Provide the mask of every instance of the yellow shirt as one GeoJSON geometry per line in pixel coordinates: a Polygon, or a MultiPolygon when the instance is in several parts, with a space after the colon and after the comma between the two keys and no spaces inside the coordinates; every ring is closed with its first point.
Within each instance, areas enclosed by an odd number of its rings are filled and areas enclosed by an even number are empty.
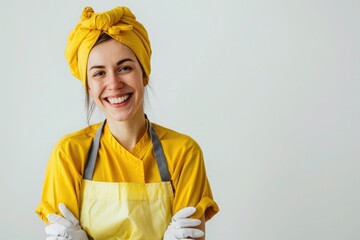
{"type": "MultiPolygon", "coordinates": [[[[199,218],[205,214],[206,222],[220,210],[213,199],[211,189],[206,174],[202,151],[197,143],[190,137],[158,125],[152,124],[161,142],[168,165],[169,171],[174,189],[174,201],[172,209],[172,215],[184,207],[195,206],[197,210],[193,217],[199,218]]],[[[74,133],[64,136],[55,146],[49,159],[45,177],[41,201],[35,212],[47,223],[47,215],[51,213],[61,214],[58,210],[58,204],[63,203],[71,210],[78,219],[81,201],[81,187],[82,177],[91,143],[100,124],[95,124],[74,133]]],[[[106,124],[101,137],[97,161],[94,172],[93,181],[112,182],[137,182],[141,183],[160,182],[161,179],[155,158],[153,154],[151,138],[148,130],[131,151],[127,151],[112,135],[106,124]]]]}

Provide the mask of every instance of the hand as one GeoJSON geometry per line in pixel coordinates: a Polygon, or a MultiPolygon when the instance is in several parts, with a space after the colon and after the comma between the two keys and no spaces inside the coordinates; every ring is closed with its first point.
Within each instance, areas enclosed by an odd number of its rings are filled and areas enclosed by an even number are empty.
{"type": "Polygon", "coordinates": [[[64,217],[62,217],[56,214],[48,214],[48,220],[52,223],[46,226],[45,231],[50,236],[45,240],[89,240],[85,231],[81,229],[79,222],[68,208],[64,204],[60,203],[58,208],[64,217]]]}
{"type": "Polygon", "coordinates": [[[194,238],[198,238],[204,236],[204,232],[201,230],[193,228],[189,228],[191,227],[195,227],[200,225],[202,221],[198,219],[194,219],[188,218],[195,213],[196,209],[197,208],[191,207],[186,207],[177,212],[172,218],[172,220],[170,224],[165,232],[163,240],[179,240],[177,239],[183,240],[188,239],[188,237],[194,238]]]}

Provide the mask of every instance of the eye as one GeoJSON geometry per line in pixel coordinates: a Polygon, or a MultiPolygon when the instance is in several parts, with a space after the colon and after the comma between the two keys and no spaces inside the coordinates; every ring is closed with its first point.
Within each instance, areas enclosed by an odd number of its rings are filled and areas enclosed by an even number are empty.
{"type": "Polygon", "coordinates": [[[124,67],[120,67],[118,70],[119,73],[125,73],[129,72],[133,70],[133,67],[129,66],[122,66],[124,67]]]}
{"type": "Polygon", "coordinates": [[[105,71],[98,71],[96,72],[91,76],[96,77],[104,76],[105,75],[105,71]]]}

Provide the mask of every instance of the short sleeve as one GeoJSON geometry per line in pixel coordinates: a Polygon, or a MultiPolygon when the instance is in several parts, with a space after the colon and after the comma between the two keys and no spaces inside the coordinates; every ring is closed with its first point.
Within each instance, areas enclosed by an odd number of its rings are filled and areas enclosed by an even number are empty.
{"type": "Polygon", "coordinates": [[[192,206],[196,207],[196,211],[192,218],[200,218],[204,215],[206,221],[210,220],[219,210],[218,206],[214,200],[208,179],[206,173],[205,165],[202,152],[199,146],[194,142],[193,146],[182,154],[180,157],[179,163],[173,170],[172,181],[175,191],[173,210],[173,214],[185,207],[192,206]]]}
{"type": "MultiPolygon", "coordinates": [[[[53,150],[49,159],[45,175],[41,199],[41,201],[35,211],[44,222],[48,223],[47,215],[52,213],[59,214],[58,205],[59,203],[63,203],[74,213],[75,217],[79,218],[79,206],[78,206],[80,195],[80,186],[82,177],[79,173],[79,170],[59,146],[58,144],[53,150]]],[[[78,168],[82,168],[79,165],[78,168]]]]}

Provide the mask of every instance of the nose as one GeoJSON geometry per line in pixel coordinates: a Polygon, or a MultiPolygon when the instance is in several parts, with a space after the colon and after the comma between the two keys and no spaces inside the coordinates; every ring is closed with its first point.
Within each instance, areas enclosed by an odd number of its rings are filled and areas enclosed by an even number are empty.
{"type": "Polygon", "coordinates": [[[121,89],[124,85],[123,81],[114,73],[108,75],[108,86],[109,90],[114,90],[121,89]]]}

